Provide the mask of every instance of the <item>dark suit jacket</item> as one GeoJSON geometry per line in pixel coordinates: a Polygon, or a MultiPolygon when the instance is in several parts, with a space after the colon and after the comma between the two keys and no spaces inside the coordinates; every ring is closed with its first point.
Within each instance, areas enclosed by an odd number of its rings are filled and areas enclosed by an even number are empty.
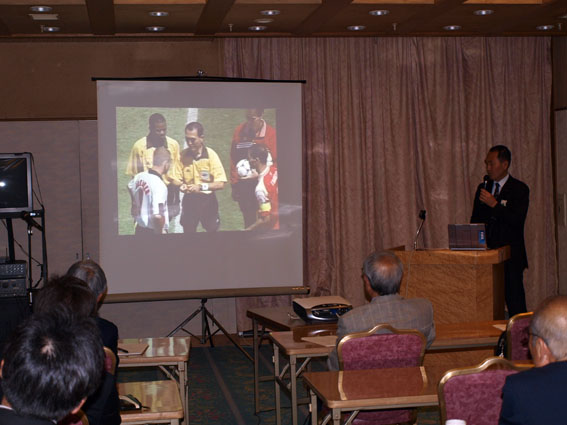
{"type": "Polygon", "coordinates": [[[97,316],[96,318],[96,322],[101,334],[103,342],[103,345],[111,349],[117,358],[118,363],[118,354],[117,350],[118,338],[118,328],[111,322],[107,320],[97,316]]]}
{"type": "MultiPolygon", "coordinates": [[[[116,375],[105,373],[103,380],[96,392],[88,398],[83,408],[89,420],[89,425],[117,425],[121,423],[119,407],[119,399],[116,384],[116,375]]],[[[96,322],[101,334],[104,346],[110,348],[116,356],[117,362],[117,369],[119,360],[117,351],[118,331],[117,327],[111,322],[97,316],[96,322]]]]}
{"type": "Polygon", "coordinates": [[[567,417],[565,413],[565,390],[567,386],[567,362],[563,361],[550,364],[544,367],[535,368],[508,376],[503,389],[503,402],[499,425],[556,425],[567,424],[567,417]]]}
{"type": "Polygon", "coordinates": [[[15,413],[13,410],[9,409],[0,408],[0,425],[54,425],[53,421],[32,418],[21,416],[15,413]]]}
{"type": "MultiPolygon", "coordinates": [[[[528,267],[524,238],[524,224],[526,219],[529,203],[529,189],[526,184],[514,178],[510,175],[497,198],[498,203],[493,209],[479,200],[480,190],[485,184],[480,184],[477,189],[474,201],[471,223],[484,223],[486,226],[488,247],[493,248],[510,245],[511,249],[511,261],[517,266],[523,269],[528,267]]],[[[489,181],[486,189],[490,192],[494,182],[489,181]]]]}
{"type": "MultiPolygon", "coordinates": [[[[370,303],[355,308],[339,317],[337,331],[337,340],[350,333],[366,331],[381,323],[386,323],[398,329],[416,329],[425,335],[429,347],[435,338],[435,329],[433,321],[433,309],[430,300],[417,298],[405,299],[398,294],[390,295],[374,297],[370,303]]],[[[337,370],[339,366],[336,349],[329,355],[328,366],[332,370],[337,370]]]]}

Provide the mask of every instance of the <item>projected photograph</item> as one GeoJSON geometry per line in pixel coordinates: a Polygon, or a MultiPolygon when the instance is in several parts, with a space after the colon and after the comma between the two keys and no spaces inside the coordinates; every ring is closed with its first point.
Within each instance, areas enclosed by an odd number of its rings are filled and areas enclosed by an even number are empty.
{"type": "Polygon", "coordinates": [[[248,108],[166,108],[116,107],[118,226],[119,235],[259,230],[279,229],[276,118],[276,109],[248,108]]]}

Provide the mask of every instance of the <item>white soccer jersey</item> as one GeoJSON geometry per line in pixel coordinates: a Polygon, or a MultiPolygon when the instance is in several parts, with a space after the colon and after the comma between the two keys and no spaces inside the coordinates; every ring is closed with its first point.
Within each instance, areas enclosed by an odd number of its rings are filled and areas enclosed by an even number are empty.
{"type": "Polygon", "coordinates": [[[129,182],[128,187],[132,194],[134,204],[137,210],[137,213],[135,218],[137,225],[146,228],[152,228],[151,216],[158,215],[163,215],[165,218],[165,225],[162,232],[167,230],[169,221],[167,206],[167,198],[168,192],[167,187],[159,174],[151,170],[139,173],[129,182]]]}

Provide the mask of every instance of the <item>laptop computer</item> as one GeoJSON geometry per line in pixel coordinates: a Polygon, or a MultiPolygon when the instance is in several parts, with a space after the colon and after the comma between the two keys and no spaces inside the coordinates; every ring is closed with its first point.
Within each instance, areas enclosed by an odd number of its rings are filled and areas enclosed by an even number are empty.
{"type": "Polygon", "coordinates": [[[449,248],[452,250],[484,250],[488,249],[486,239],[486,233],[485,224],[448,224],[449,248]]]}

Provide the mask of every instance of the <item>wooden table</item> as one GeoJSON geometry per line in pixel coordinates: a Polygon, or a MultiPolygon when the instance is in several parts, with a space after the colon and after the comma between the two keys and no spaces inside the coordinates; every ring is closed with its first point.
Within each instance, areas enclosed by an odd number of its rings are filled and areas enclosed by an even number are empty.
{"type": "Polygon", "coordinates": [[[437,386],[440,379],[450,367],[425,367],[341,371],[309,372],[303,373],[303,379],[310,392],[311,404],[312,423],[317,423],[317,396],[332,411],[324,420],[322,424],[327,424],[332,417],[333,425],[339,425],[342,412],[350,411],[352,419],[361,410],[368,410],[417,407],[438,405],[437,386]]]}
{"type": "Polygon", "coordinates": [[[146,367],[156,366],[163,370],[168,377],[177,383],[184,414],[185,424],[188,424],[188,365],[190,349],[190,337],[162,337],[158,338],[150,338],[122,339],[118,341],[119,346],[123,344],[141,343],[149,346],[142,355],[131,355],[127,356],[119,354],[119,368],[146,367]]]}
{"type": "Polygon", "coordinates": [[[122,383],[118,384],[118,390],[121,395],[131,394],[137,398],[146,408],[139,411],[131,411],[121,412],[122,423],[134,424],[163,423],[174,425],[179,425],[180,421],[184,416],[184,411],[177,386],[174,381],[164,381],[136,382],[122,383]]]}
{"type": "Polygon", "coordinates": [[[294,328],[308,325],[301,319],[297,318],[291,307],[267,307],[263,308],[255,308],[247,310],[247,316],[252,319],[253,339],[254,367],[254,389],[255,413],[260,413],[259,383],[262,381],[273,380],[274,376],[259,376],[259,347],[264,337],[264,329],[270,329],[276,331],[289,331],[294,328]],[[262,336],[259,338],[258,329],[259,324],[262,328],[262,336]]]}
{"type": "MultiPolygon", "coordinates": [[[[306,368],[313,357],[327,357],[335,348],[303,341],[302,338],[308,336],[315,336],[332,335],[336,333],[336,325],[305,325],[296,327],[292,331],[278,332],[272,332],[270,336],[274,349],[274,364],[276,424],[281,424],[281,410],[280,391],[284,391],[291,399],[292,424],[297,425],[297,408],[299,403],[309,400],[297,400],[297,378],[306,368]],[[280,353],[288,359],[287,364],[280,368],[280,353]]],[[[457,350],[484,347],[495,347],[502,330],[496,326],[504,326],[507,321],[488,321],[484,322],[452,324],[442,324],[436,325],[436,338],[426,354],[445,350],[457,350]]]]}
{"type": "MultiPolygon", "coordinates": [[[[308,365],[311,359],[315,357],[327,357],[334,348],[312,343],[308,343],[301,340],[302,336],[309,332],[308,328],[297,328],[296,330],[287,332],[271,332],[270,337],[273,344],[274,354],[275,404],[276,402],[276,424],[281,425],[281,409],[280,390],[284,390],[291,400],[292,424],[297,425],[298,421],[298,406],[299,402],[308,402],[308,400],[297,400],[297,379],[308,365]],[[286,365],[280,370],[280,349],[282,354],[289,359],[286,365]],[[297,362],[299,359],[301,362],[298,367],[297,362]],[[286,381],[286,373],[289,377],[286,381]]],[[[336,326],[335,329],[327,331],[329,333],[336,333],[336,326]]]]}

